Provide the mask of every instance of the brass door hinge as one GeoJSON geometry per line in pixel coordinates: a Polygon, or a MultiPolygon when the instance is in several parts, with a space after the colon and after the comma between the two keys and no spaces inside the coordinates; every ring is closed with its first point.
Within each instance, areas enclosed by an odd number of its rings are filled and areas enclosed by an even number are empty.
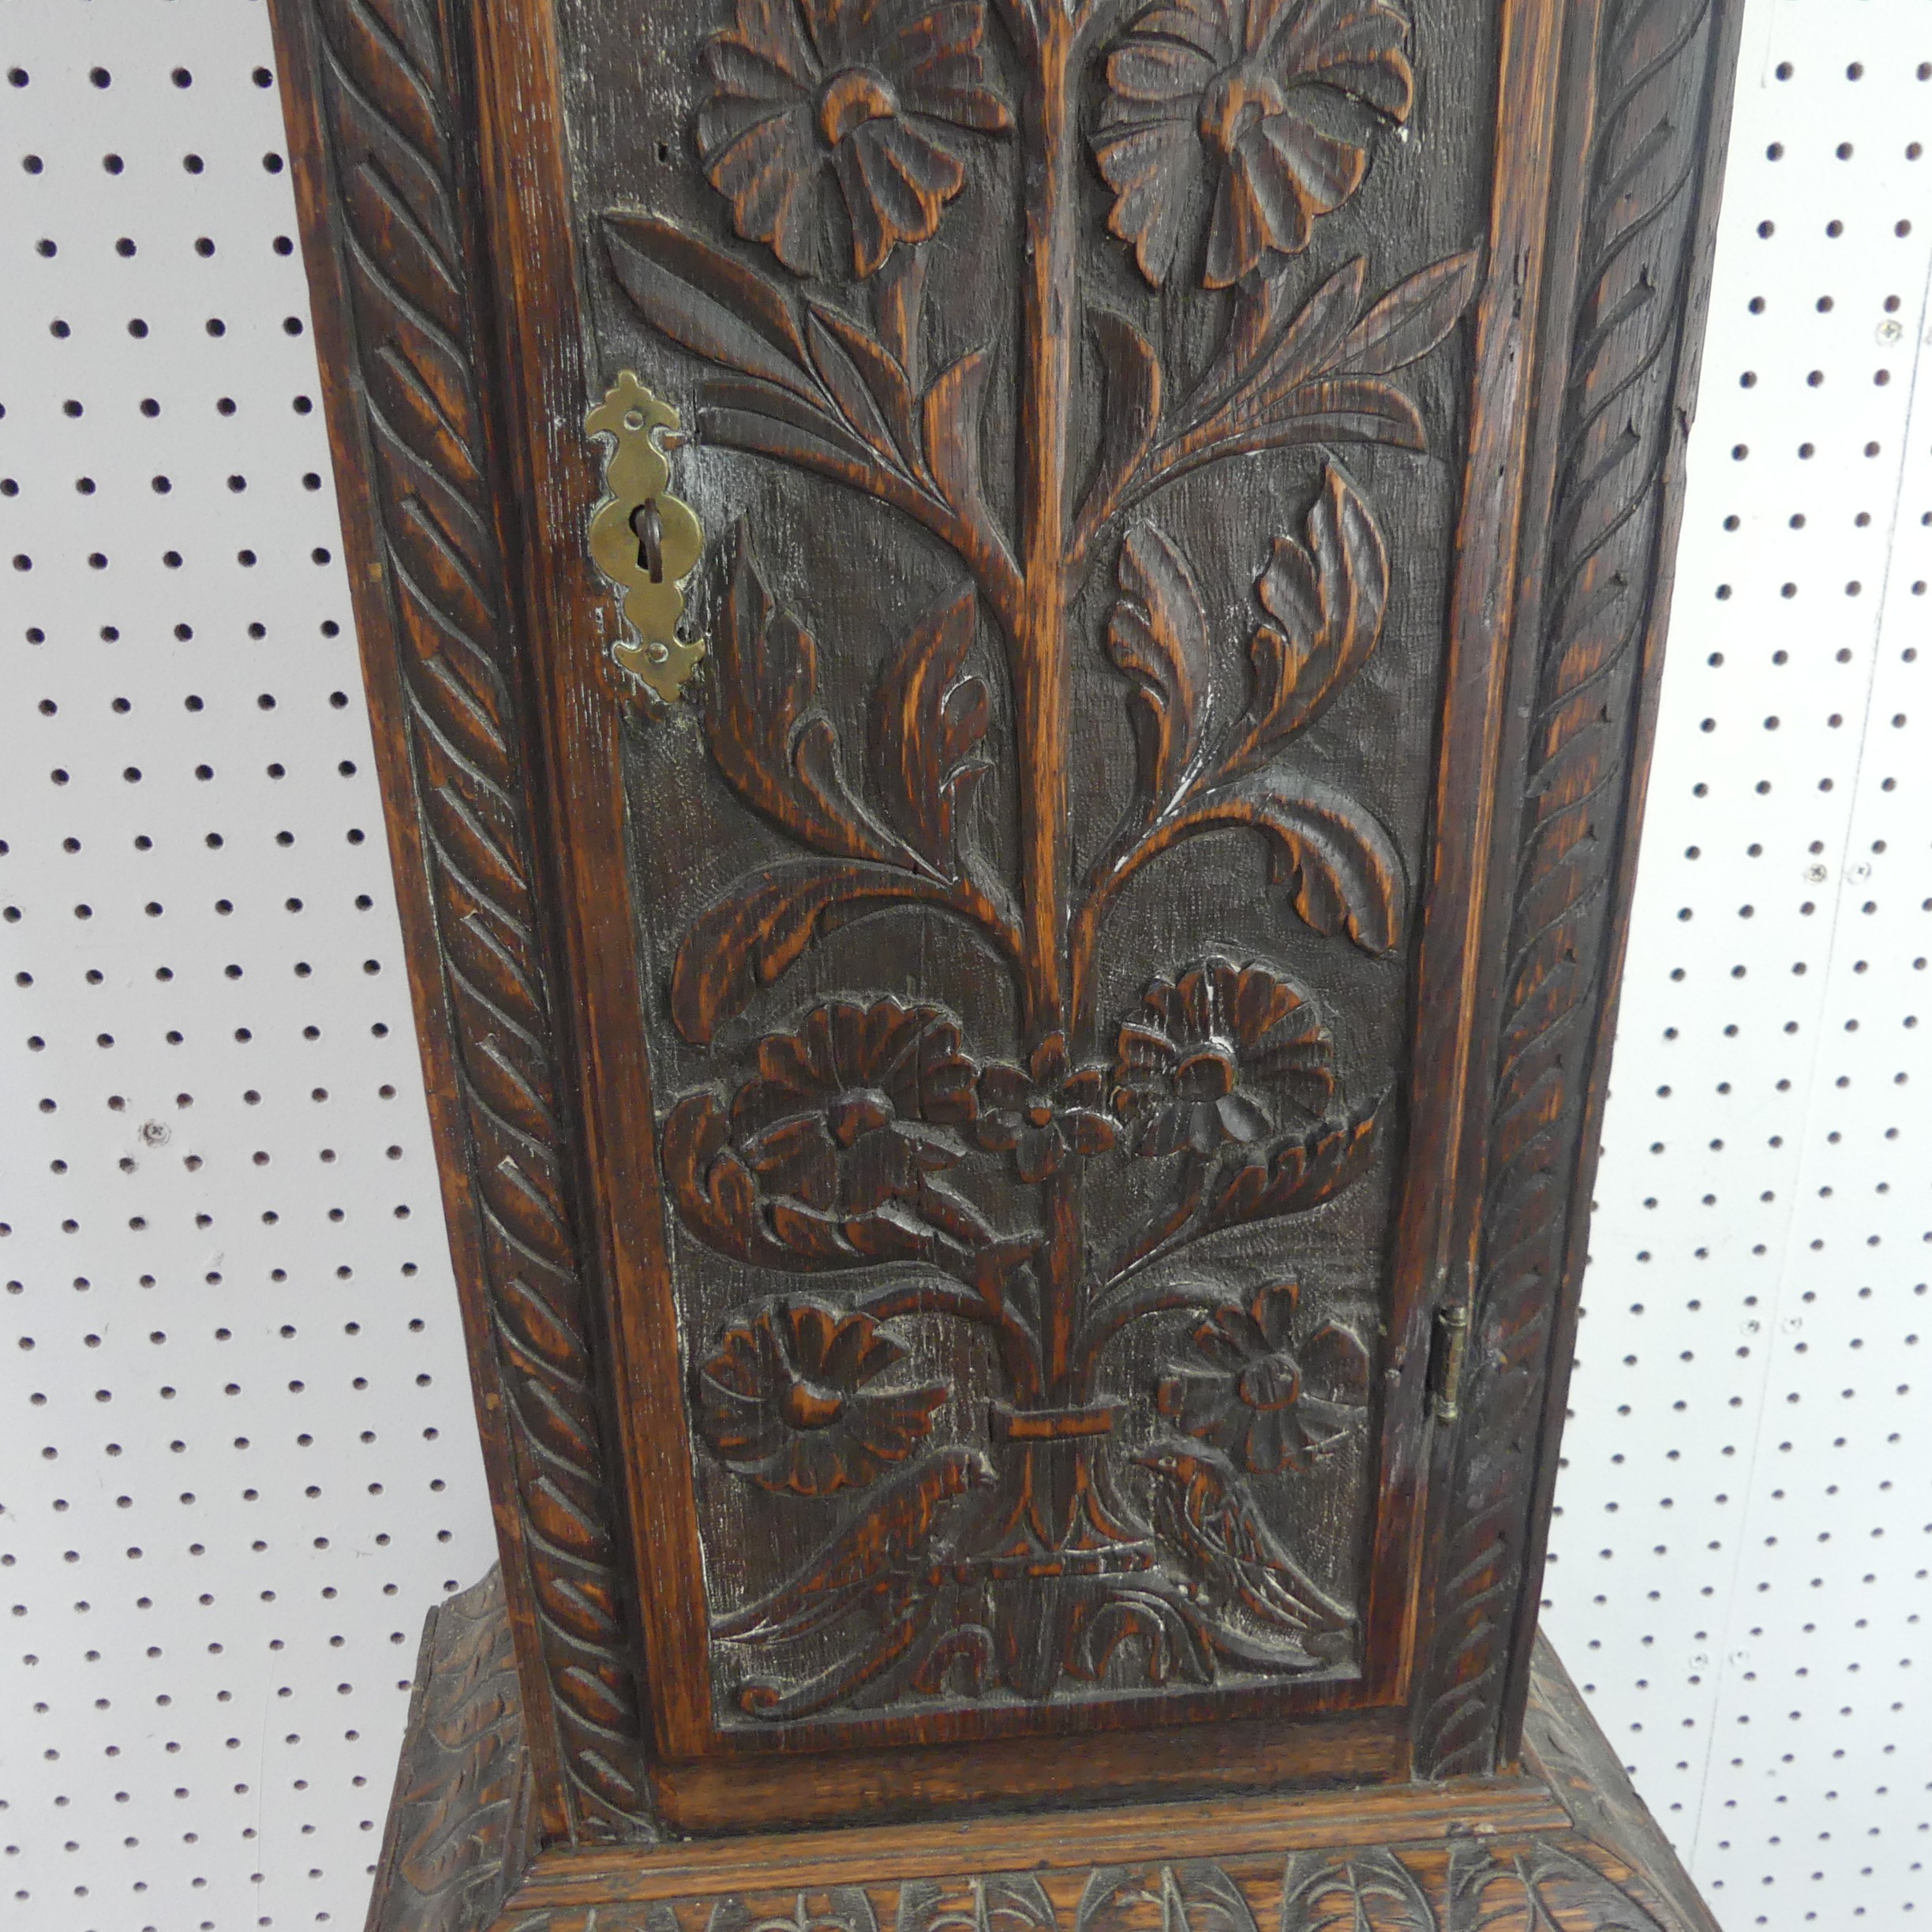
{"type": "Polygon", "coordinates": [[[1470,1312],[1467,1302],[1460,1299],[1437,1310],[1434,1318],[1428,1382],[1431,1415],[1439,1423],[1452,1424],[1459,1419],[1461,1394],[1470,1327],[1470,1312]]]}

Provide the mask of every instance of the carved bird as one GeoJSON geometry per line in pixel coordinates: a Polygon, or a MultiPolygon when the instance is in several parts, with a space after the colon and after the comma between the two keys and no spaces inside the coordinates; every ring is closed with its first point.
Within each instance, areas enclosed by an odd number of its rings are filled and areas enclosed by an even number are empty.
{"type": "Polygon", "coordinates": [[[995,1479],[984,1456],[975,1451],[955,1447],[933,1457],[879,1492],[863,1511],[791,1578],[764,1597],[713,1622],[713,1635],[733,1642],[772,1643],[803,1635],[834,1621],[871,1595],[888,1617],[897,1609],[926,1565],[940,1507],[970,1488],[990,1488],[995,1479]]]}
{"type": "Polygon", "coordinates": [[[1204,1444],[1171,1442],[1156,1444],[1134,1459],[1154,1476],[1153,1511],[1156,1534],[1187,1563],[1194,1582],[1208,1601],[1218,1604],[1234,1600],[1264,1625],[1299,1637],[1340,1630],[1351,1621],[1349,1613],[1305,1574],[1267,1527],[1231,1462],[1219,1451],[1204,1444]]]}

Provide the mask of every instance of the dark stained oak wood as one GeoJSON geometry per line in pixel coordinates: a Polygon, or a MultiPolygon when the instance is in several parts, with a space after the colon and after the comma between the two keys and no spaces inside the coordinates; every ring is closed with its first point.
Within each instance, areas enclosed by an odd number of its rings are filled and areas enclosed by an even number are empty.
{"type": "Polygon", "coordinates": [[[1451,1450],[1427,1687],[1417,1727],[1418,1769],[1437,1776],[1485,1768],[1512,1752],[1526,1683],[1621,966],[1680,502],[1683,452],[1692,412],[1739,18],[1736,8],[1623,0],[1604,8],[1597,39],[1569,51],[1573,85],[1589,87],[1595,109],[1574,165],[1576,195],[1553,215],[1574,256],[1539,410],[1552,496],[1522,581],[1525,624],[1539,644],[1515,669],[1510,796],[1522,799],[1507,858],[1514,889],[1495,915],[1500,994],[1483,1064],[1494,1071],[1472,1097],[1472,1125],[1484,1137],[1483,1195],[1468,1254],[1475,1342],[1468,1418],[1451,1450]]]}
{"type": "Polygon", "coordinates": [[[511,509],[491,488],[498,470],[484,380],[486,279],[465,163],[451,24],[426,6],[371,7],[354,0],[305,2],[277,12],[290,145],[301,201],[356,611],[384,783],[441,1174],[513,1617],[524,1634],[518,1658],[545,1831],[573,1835],[646,1831],[631,1654],[613,1554],[621,1533],[595,1400],[587,1305],[567,1148],[567,1071],[557,1044],[545,899],[538,882],[530,796],[530,710],[500,521],[511,509]]]}
{"type": "Polygon", "coordinates": [[[1368,1926],[1442,1932],[1559,1926],[1578,1932],[1716,1932],[1709,1918],[1546,1644],[1537,1650],[1527,1718],[1527,1776],[1121,1807],[1088,1815],[1073,1831],[1064,1815],[1011,1811],[951,1823],[779,1833],[642,1848],[563,1848],[517,1857],[522,1769],[508,1623],[493,1578],[429,1619],[370,1926],[380,1932],[670,1932],[682,1926],[719,1932],[745,1923],[811,1923],[863,1932],[966,1912],[979,1924],[1017,1911],[1042,1927],[1082,1928],[1121,1908],[1174,1932],[1207,1909],[1264,1932],[1368,1926]]]}
{"type": "MultiPolygon", "coordinates": [[[[478,1925],[507,1887],[557,1932],[621,1896],[657,1932],[710,1912],[638,1886],[665,1838],[697,1834],[773,1880],[827,1827],[948,1834],[1073,1807],[1140,1873],[1009,1897],[1038,1923],[1210,1909],[1324,1926],[1357,1896],[1395,1923],[1597,1923],[1628,1883],[1647,1923],[1690,1923],[1694,1900],[1644,1891],[1658,1848],[1601,1813],[1569,1840],[1401,1852],[1402,1819],[1517,1803],[1537,1593],[1655,691],[1739,9],[1712,0],[276,0],[276,25],[370,698],[503,1561],[489,1697],[425,1684],[425,1778],[462,1782],[470,1723],[489,1735],[494,1863],[461,1839],[469,1797],[398,1796],[391,1857],[377,1925],[478,1925]],[[1362,1855],[1198,1870],[1147,1807],[1317,1806],[1347,1788],[1362,1855]],[[683,696],[663,700],[623,611],[684,612],[683,696]],[[644,391],[659,442],[606,462],[644,391]]],[[[855,1932],[942,1909],[860,1876],[818,1915],[855,1932]]]]}

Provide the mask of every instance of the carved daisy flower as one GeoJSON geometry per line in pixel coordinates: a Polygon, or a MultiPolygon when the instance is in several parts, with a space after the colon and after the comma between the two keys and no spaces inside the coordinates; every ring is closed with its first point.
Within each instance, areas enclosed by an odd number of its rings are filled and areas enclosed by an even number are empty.
{"type": "Polygon", "coordinates": [[[880,269],[895,245],[930,240],[946,204],[961,191],[967,172],[948,130],[1005,131],[1012,123],[1008,107],[986,84],[984,0],[735,0],[734,24],[708,42],[701,59],[713,92],[696,119],[697,145],[713,185],[731,201],[739,234],[769,245],[784,266],[803,275],[817,268],[829,197],[836,189],[849,219],[855,271],[863,278],[880,269]]]}
{"type": "Polygon", "coordinates": [[[947,1398],[944,1386],[884,1389],[874,1384],[907,1357],[903,1346],[870,1316],[859,1312],[846,1314],[803,1300],[782,1301],[724,1333],[717,1354],[697,1372],[698,1424],[709,1446],[727,1466],[767,1488],[814,1496],[870,1483],[887,1464],[903,1461],[930,1429],[932,1414],[947,1398]]]}
{"type": "Polygon", "coordinates": [[[769,1035],[758,1043],[758,1076],[734,1099],[732,1114],[739,1153],[768,1193],[794,1199],[815,1211],[864,1216],[917,1191],[921,1175],[953,1164],[957,1151],[932,1129],[968,1125],[974,1117],[974,1067],[960,1051],[957,1025],[936,1009],[885,999],[867,1007],[838,1001],[812,1010],[796,1033],[769,1035]]]}
{"type": "Polygon", "coordinates": [[[1194,1330],[1194,1343],[1209,1367],[1181,1370],[1158,1384],[1157,1407],[1187,1433],[1221,1450],[1252,1474],[1301,1470],[1334,1447],[1346,1432],[1350,1413],[1367,1402],[1370,1365],[1361,1342],[1347,1330],[1329,1323],[1299,1342],[1294,1335],[1298,1284],[1290,1280],[1257,1291],[1246,1304],[1221,1306],[1194,1330]]]}
{"type": "Polygon", "coordinates": [[[1405,17],[1383,0],[1158,0],[1116,47],[1106,64],[1108,93],[1094,142],[1097,162],[1117,198],[1108,224],[1114,235],[1133,244],[1142,274],[1157,287],[1170,279],[1196,232],[1202,191],[1212,190],[1203,280],[1210,289],[1231,286],[1273,254],[1293,255],[1307,248],[1315,219],[1339,207],[1361,182],[1368,162],[1354,101],[1400,122],[1406,119],[1413,94],[1405,17]]]}
{"type": "Polygon", "coordinates": [[[1229,1143],[1252,1144],[1293,1118],[1320,1119],[1335,1091],[1331,1039],[1301,992],[1264,967],[1211,957],[1170,980],[1156,979],[1144,996],[1142,1014],[1122,1023],[1118,1039],[1114,1107],[1133,1127],[1137,1153],[1163,1158],[1185,1148],[1208,1155],[1229,1143]]]}
{"type": "Polygon", "coordinates": [[[997,1063],[987,1066],[980,1074],[975,1138],[984,1149],[1013,1152],[1018,1175],[1028,1185],[1036,1184],[1058,1170],[1069,1155],[1089,1156],[1109,1151],[1117,1138],[1114,1124],[1104,1111],[1103,1073],[1099,1067],[1069,1070],[1065,1037],[1052,1034],[1030,1055],[1025,1068],[997,1063]]]}

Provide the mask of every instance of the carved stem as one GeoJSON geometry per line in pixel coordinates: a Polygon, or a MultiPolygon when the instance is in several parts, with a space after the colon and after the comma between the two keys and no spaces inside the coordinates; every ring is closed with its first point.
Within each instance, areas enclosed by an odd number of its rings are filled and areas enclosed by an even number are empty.
{"type": "MultiPolygon", "coordinates": [[[[1132,1295],[1116,1295],[1092,1309],[1084,1324],[1080,1340],[1080,1368],[1078,1387],[1081,1399],[1091,1400],[1091,1387],[1106,1345],[1121,1331],[1143,1317],[1156,1312],[1209,1309],[1215,1305],[1214,1292],[1200,1286],[1181,1284],[1132,1295]]],[[[1179,1245],[1178,1240],[1163,1244],[1163,1250],[1179,1245]]],[[[1158,1257],[1151,1254],[1144,1259],[1150,1261],[1158,1257]]]]}
{"type": "Polygon", "coordinates": [[[1099,936],[1107,915],[1120,893],[1142,867],[1184,839],[1201,831],[1225,828],[1229,821],[1216,813],[1212,796],[1204,803],[1197,799],[1198,781],[1155,822],[1124,839],[1095,867],[1081,904],[1073,920],[1069,944],[1071,997],[1075,1009],[1084,1013],[1088,1004],[1099,936]]]}
{"type": "MultiPolygon", "coordinates": [[[[1023,1030],[1029,1049],[1055,1032],[1075,1045],[1065,937],[1070,867],[1067,781],[1069,717],[1068,509],[1066,498],[1076,315],[1076,211],[1073,72],[1076,33],[1071,19],[1053,13],[1035,21],[1028,37],[1031,70],[1023,108],[1027,252],[1020,426],[1021,564],[1024,592],[1011,641],[1020,771],[1023,1030]]],[[[1084,1260],[1077,1162],[1066,1162],[1043,1189],[1046,1240],[1042,1257],[1046,1388],[1057,1392],[1068,1368],[1084,1260]]]]}
{"type": "Polygon", "coordinates": [[[1064,938],[1069,875],[1066,771],[1069,700],[1066,470],[1069,454],[1076,249],[1070,75],[1071,26],[1061,19],[1043,22],[1024,107],[1027,225],[1020,436],[1021,601],[1012,642],[1020,765],[1024,777],[1020,801],[1026,1034],[1029,1043],[1069,1025],[1064,938]]]}
{"type": "Polygon", "coordinates": [[[1003,1368],[1015,1393],[1021,1398],[1037,1398],[1037,1342],[1024,1321],[1011,1310],[994,1305],[983,1295],[966,1288],[943,1288],[925,1282],[895,1282],[872,1294],[857,1297],[852,1305],[882,1321],[904,1314],[938,1313],[983,1325],[992,1330],[1003,1368]]]}

